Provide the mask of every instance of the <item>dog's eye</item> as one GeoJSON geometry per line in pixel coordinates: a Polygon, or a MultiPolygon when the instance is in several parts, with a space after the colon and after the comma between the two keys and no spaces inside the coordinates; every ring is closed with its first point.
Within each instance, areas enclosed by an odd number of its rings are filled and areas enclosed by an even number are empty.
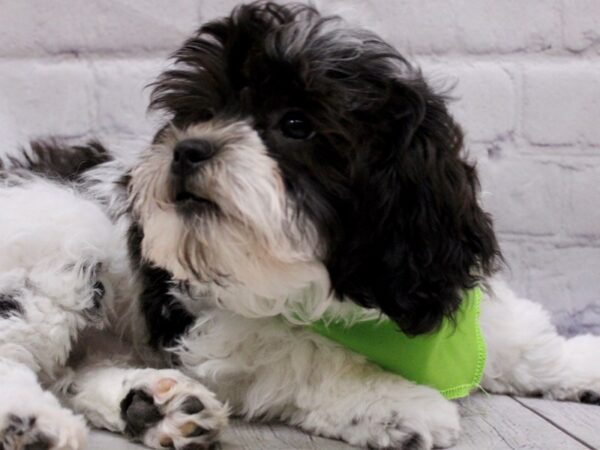
{"type": "Polygon", "coordinates": [[[280,127],[283,134],[287,137],[292,139],[303,140],[309,139],[313,137],[315,133],[314,129],[308,118],[301,112],[293,111],[285,114],[281,120],[280,127]]]}

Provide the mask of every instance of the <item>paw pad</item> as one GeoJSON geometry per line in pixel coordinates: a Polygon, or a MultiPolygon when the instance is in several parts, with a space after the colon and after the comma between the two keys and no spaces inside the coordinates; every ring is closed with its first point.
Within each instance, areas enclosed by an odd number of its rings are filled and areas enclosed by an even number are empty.
{"type": "Polygon", "coordinates": [[[156,387],[156,393],[159,395],[165,394],[169,392],[177,383],[176,381],[170,378],[166,378],[158,381],[156,387]]]}
{"type": "Polygon", "coordinates": [[[138,436],[153,425],[160,421],[163,417],[151,396],[142,390],[131,390],[121,403],[121,416],[127,425],[125,431],[128,434],[132,436],[138,436]]]}
{"type": "Polygon", "coordinates": [[[163,371],[146,371],[137,381],[121,403],[121,416],[125,424],[125,432],[135,439],[141,441],[149,447],[161,449],[194,450],[207,450],[215,443],[221,430],[227,424],[227,409],[202,385],[172,370],[163,371]]]}
{"type": "Polygon", "coordinates": [[[159,441],[161,447],[168,448],[172,448],[173,446],[173,440],[168,436],[162,436],[159,441]]]}
{"type": "Polygon", "coordinates": [[[187,437],[196,437],[201,436],[209,432],[205,429],[193,422],[187,422],[179,429],[182,436],[187,437]]]}
{"type": "Polygon", "coordinates": [[[203,403],[196,397],[190,397],[185,400],[181,406],[181,409],[185,414],[192,415],[200,413],[205,407],[203,403]]]}

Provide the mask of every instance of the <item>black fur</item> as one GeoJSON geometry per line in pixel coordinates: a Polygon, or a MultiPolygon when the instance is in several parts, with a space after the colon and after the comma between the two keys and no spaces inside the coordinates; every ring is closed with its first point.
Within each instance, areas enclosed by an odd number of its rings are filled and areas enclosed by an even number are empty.
{"type": "Polygon", "coordinates": [[[4,294],[0,294],[0,318],[7,318],[11,316],[18,315],[22,315],[24,311],[22,305],[18,301],[15,295],[4,294]]]}
{"type": "Polygon", "coordinates": [[[69,146],[53,141],[33,141],[30,145],[30,150],[23,150],[20,155],[9,159],[11,169],[24,169],[48,177],[61,180],[74,181],[84,172],[100,164],[112,160],[107,150],[97,141],[91,141],[84,145],[69,146]]]}
{"type": "Polygon", "coordinates": [[[141,228],[133,223],[128,232],[128,247],[133,266],[137,270],[139,279],[143,287],[139,300],[149,333],[149,344],[155,348],[170,346],[192,325],[194,318],[169,292],[172,287],[170,274],[166,271],[156,267],[142,260],[141,253],[141,244],[143,236],[141,228]]]}
{"type": "Polygon", "coordinates": [[[236,117],[250,119],[284,174],[287,190],[298,206],[300,215],[316,223],[327,248],[323,257],[337,298],[350,298],[361,305],[380,308],[406,332],[416,334],[430,332],[459,307],[463,292],[494,271],[500,256],[490,217],[481,209],[477,197],[479,187],[475,167],[464,159],[462,131],[447,111],[445,98],[432,90],[419,72],[394,49],[370,32],[352,30],[324,32],[336,19],[320,17],[315,9],[305,6],[259,2],[238,7],[228,18],[205,25],[173,55],[178,68],[164,72],[155,85],[152,107],[169,111],[176,126],[181,127],[216,117],[236,117]],[[316,129],[316,136],[306,141],[287,139],[276,126],[288,111],[304,111],[316,129]]]}
{"type": "Polygon", "coordinates": [[[479,207],[477,196],[479,187],[475,168],[462,158],[462,133],[447,112],[443,98],[432,92],[423,80],[417,79],[407,83],[396,81],[378,119],[379,143],[372,143],[366,176],[357,183],[353,212],[343,221],[344,238],[331,247],[328,264],[334,288],[340,295],[350,297],[364,306],[378,307],[397,322],[405,332],[416,334],[427,332],[435,328],[443,317],[451,315],[460,304],[463,290],[475,286],[482,277],[492,274],[499,252],[490,217],[479,207]],[[372,147],[389,149],[379,154],[372,147]]]}

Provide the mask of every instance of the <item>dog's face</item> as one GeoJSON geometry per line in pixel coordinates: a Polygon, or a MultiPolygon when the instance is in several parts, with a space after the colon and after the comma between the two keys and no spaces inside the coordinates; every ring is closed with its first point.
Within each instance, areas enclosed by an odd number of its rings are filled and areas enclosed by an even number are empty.
{"type": "Polygon", "coordinates": [[[421,76],[394,49],[369,32],[347,29],[307,7],[258,3],[239,7],[229,18],[204,25],[175,55],[176,66],[159,77],[153,95],[153,107],[169,112],[172,120],[157,133],[154,144],[132,173],[130,186],[133,212],[143,232],[142,256],[181,279],[243,284],[264,297],[283,295],[314,281],[324,269],[336,298],[349,298],[365,306],[380,308],[408,332],[419,333],[433,329],[444,315],[453,313],[460,301],[460,292],[491,271],[498,250],[490,221],[477,204],[477,180],[474,168],[461,158],[462,134],[446,110],[443,98],[433,93],[421,76]]]}

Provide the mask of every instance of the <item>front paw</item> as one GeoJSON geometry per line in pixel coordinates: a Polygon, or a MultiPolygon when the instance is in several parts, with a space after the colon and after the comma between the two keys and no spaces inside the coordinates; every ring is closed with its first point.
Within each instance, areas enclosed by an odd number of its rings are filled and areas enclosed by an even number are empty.
{"type": "Polygon", "coordinates": [[[7,450],[79,450],[84,448],[87,432],[83,419],[73,414],[69,411],[57,405],[46,405],[41,403],[38,408],[27,405],[29,410],[25,412],[23,407],[18,413],[9,413],[0,420],[0,449],[7,450]]]}
{"type": "Polygon", "coordinates": [[[350,412],[328,407],[327,413],[314,411],[309,414],[300,426],[310,431],[329,437],[341,439],[353,445],[374,448],[386,448],[410,450],[426,450],[434,448],[448,448],[456,443],[460,433],[460,418],[457,406],[429,388],[416,387],[415,395],[406,398],[389,396],[383,396],[377,399],[365,398],[350,412]]]}
{"type": "Polygon", "coordinates": [[[190,450],[199,450],[206,449],[217,440],[220,433],[227,423],[227,407],[222,405],[209,390],[199,383],[173,370],[154,370],[142,372],[132,384],[132,388],[121,402],[121,417],[125,423],[126,434],[152,448],[170,448],[190,450]]]}

